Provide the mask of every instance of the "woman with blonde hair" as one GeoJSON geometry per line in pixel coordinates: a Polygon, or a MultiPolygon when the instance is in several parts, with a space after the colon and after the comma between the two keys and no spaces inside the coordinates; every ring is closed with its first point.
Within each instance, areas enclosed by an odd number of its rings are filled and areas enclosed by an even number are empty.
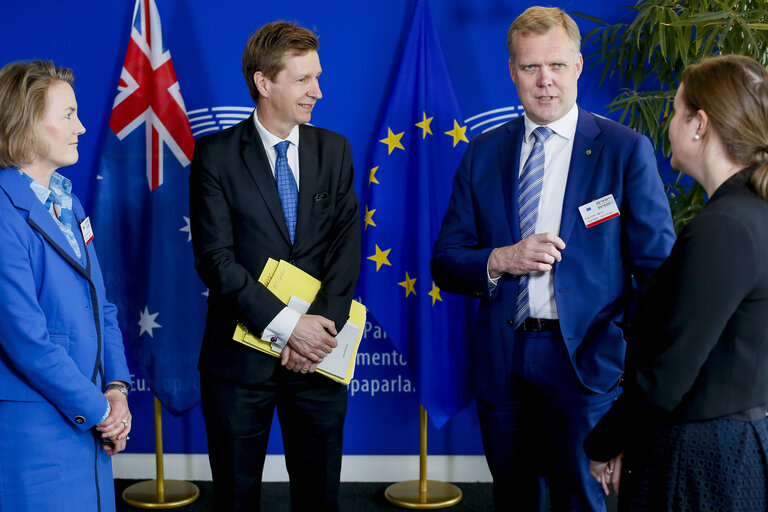
{"type": "Polygon", "coordinates": [[[670,255],[639,296],[628,337],[624,392],[587,437],[585,445],[593,476],[602,483],[606,494],[612,484],[619,491],[619,508],[626,511],[689,510],[728,511],[765,511],[768,506],[768,303],[768,73],[759,63],[748,57],[732,55],[708,58],[686,69],[674,101],[675,113],[669,128],[673,165],[703,185],[710,201],[680,235],[670,255]]]}
{"type": "Polygon", "coordinates": [[[85,130],[78,117],[71,70],[55,66],[52,61],[14,62],[0,69],[0,265],[0,510],[11,512],[70,511],[115,511],[115,501],[110,456],[125,449],[132,418],[126,401],[130,380],[114,306],[107,301],[89,222],[78,199],[71,192],[71,182],[55,170],[78,162],[78,138],[85,130]]]}

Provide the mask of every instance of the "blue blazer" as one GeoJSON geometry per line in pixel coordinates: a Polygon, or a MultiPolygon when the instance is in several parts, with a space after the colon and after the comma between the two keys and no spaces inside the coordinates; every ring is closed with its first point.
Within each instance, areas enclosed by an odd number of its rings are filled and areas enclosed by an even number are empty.
{"type": "MultiPolygon", "coordinates": [[[[92,242],[85,247],[78,224],[72,227],[81,249],[82,258],[78,258],[55,222],[18,171],[13,169],[0,169],[0,307],[0,401],[33,402],[48,401],[58,409],[70,425],[61,424],[63,429],[90,430],[101,418],[107,410],[107,401],[103,393],[104,384],[114,380],[131,381],[116,317],[116,309],[106,298],[101,272],[92,242]]],[[[79,224],[86,216],[78,199],[73,198],[73,212],[79,224]]],[[[55,440],[56,433],[46,432],[45,436],[55,440]]]]}
{"type": "MultiPolygon", "coordinates": [[[[623,322],[634,295],[634,281],[641,286],[667,256],[674,242],[674,233],[670,211],[649,139],[621,125],[580,109],[565,194],[559,235],[566,244],[561,262],[554,264],[554,291],[562,335],[579,379],[587,388],[603,393],[614,386],[622,374],[625,349],[623,322]],[[621,215],[587,229],[578,211],[578,207],[612,193],[621,215]]],[[[519,280],[516,276],[503,275],[492,295],[488,292],[487,263],[492,249],[520,242],[516,189],[524,129],[522,117],[472,139],[456,174],[452,196],[434,247],[432,266],[433,279],[442,290],[481,298],[475,337],[470,340],[474,372],[473,384],[476,395],[490,402],[499,402],[504,398],[509,381],[515,337],[513,325],[519,280]]]]}

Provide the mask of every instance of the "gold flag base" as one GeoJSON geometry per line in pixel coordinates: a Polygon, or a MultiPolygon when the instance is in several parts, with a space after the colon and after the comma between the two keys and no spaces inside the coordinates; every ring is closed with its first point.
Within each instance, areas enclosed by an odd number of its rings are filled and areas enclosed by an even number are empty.
{"type": "Polygon", "coordinates": [[[122,495],[124,501],[128,504],[139,508],[154,509],[164,509],[181,507],[194,502],[200,496],[199,488],[194,484],[190,482],[178,480],[164,480],[164,495],[163,499],[158,495],[157,488],[158,480],[149,480],[134,484],[125,489],[122,495]]]}
{"type": "Polygon", "coordinates": [[[123,500],[128,504],[139,508],[154,509],[165,509],[181,507],[194,502],[200,496],[199,488],[191,482],[176,480],[165,480],[164,475],[162,429],[162,405],[155,395],[154,400],[154,414],[156,449],[156,467],[157,479],[140,482],[132,485],[125,489],[122,495],[123,500]]]}
{"type": "Polygon", "coordinates": [[[462,491],[456,486],[446,482],[427,480],[427,414],[424,406],[420,405],[420,458],[419,480],[404,481],[390,485],[385,491],[385,496],[388,501],[400,507],[414,509],[436,509],[449,507],[457,504],[463,499],[462,491]]]}
{"type": "Polygon", "coordinates": [[[385,496],[388,501],[396,505],[404,508],[424,510],[444,508],[456,505],[461,501],[463,496],[461,489],[454,485],[446,482],[426,480],[426,492],[420,492],[420,480],[411,480],[397,483],[390,485],[385,491],[385,496]]]}

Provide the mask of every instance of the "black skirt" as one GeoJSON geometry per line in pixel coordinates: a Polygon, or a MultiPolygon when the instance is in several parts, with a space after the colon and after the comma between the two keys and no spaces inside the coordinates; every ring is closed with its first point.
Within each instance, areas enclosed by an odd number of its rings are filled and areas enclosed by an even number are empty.
{"type": "Polygon", "coordinates": [[[768,446],[768,418],[752,422],[718,419],[707,421],[681,424],[664,427],[655,432],[653,436],[627,450],[622,469],[619,498],[619,510],[623,512],[655,511],[670,511],[678,512],[717,511],[727,512],[768,510],[768,463],[766,458],[768,446]]]}

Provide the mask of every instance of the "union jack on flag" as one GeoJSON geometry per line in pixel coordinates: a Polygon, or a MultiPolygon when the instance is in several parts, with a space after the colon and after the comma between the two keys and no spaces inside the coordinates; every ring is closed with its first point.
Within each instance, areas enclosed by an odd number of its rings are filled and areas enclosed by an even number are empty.
{"type": "Polygon", "coordinates": [[[110,120],[109,125],[120,141],[141,125],[145,125],[147,146],[146,155],[147,178],[150,190],[154,190],[163,184],[163,148],[166,144],[183,167],[190,163],[194,147],[194,141],[169,50],[164,46],[160,19],[154,0],[138,0],[135,5],[131,35],[110,120]]]}
{"type": "Polygon", "coordinates": [[[188,176],[194,141],[168,48],[164,45],[159,14],[154,0],[136,0],[128,46],[100,162],[93,217],[95,235],[108,296],[118,309],[118,319],[128,353],[129,366],[134,372],[137,393],[131,397],[133,407],[150,398],[149,388],[171,413],[181,414],[199,403],[199,376],[196,367],[204,325],[206,291],[194,269],[189,222],[188,176]]]}

